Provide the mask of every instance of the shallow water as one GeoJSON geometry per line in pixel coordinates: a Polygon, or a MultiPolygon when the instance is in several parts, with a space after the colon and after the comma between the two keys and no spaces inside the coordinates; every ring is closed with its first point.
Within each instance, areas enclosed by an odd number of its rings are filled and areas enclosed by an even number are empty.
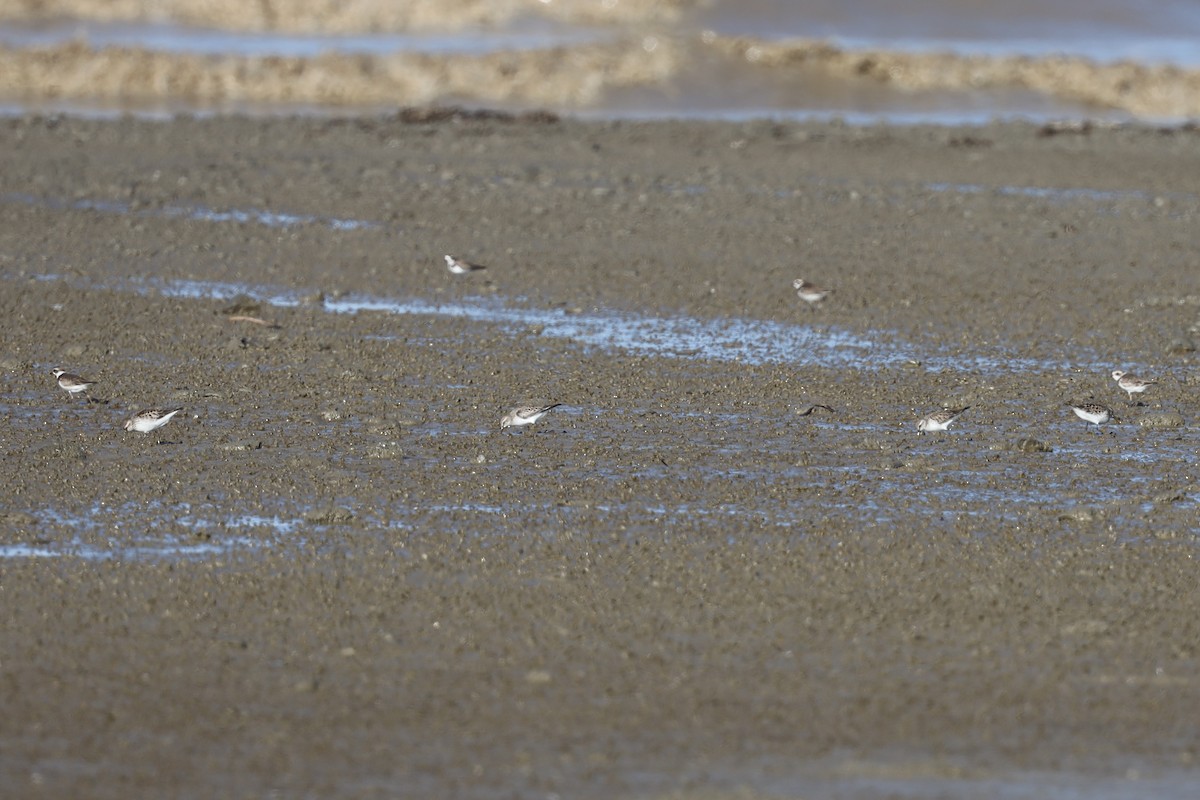
{"type": "MultiPolygon", "coordinates": [[[[64,557],[131,560],[250,556],[263,548],[291,552],[308,547],[320,534],[351,522],[357,535],[387,540],[402,530],[409,546],[423,537],[454,533],[482,541],[531,535],[553,537],[572,530],[624,531],[623,537],[657,536],[681,526],[694,533],[738,539],[769,531],[804,538],[834,519],[863,525],[967,532],[983,527],[1058,527],[1069,536],[1075,523],[1099,520],[1125,544],[1163,532],[1200,541],[1196,498],[1188,493],[1162,496],[1162,464],[1172,462],[1183,471],[1193,464],[1200,437],[1195,429],[1163,436],[1164,442],[1126,432],[1096,437],[1068,423],[1045,424],[1039,434],[1056,442],[1053,453],[1026,455],[996,450],[994,459],[979,460],[977,454],[1015,438],[1014,433],[960,424],[961,430],[926,438],[888,423],[867,431],[890,443],[885,451],[862,449],[862,434],[816,423],[798,435],[798,423],[748,416],[740,428],[758,432],[754,439],[730,438],[734,425],[713,430],[710,444],[693,431],[688,444],[717,454],[727,467],[675,459],[685,450],[658,435],[607,427],[597,418],[578,428],[566,414],[556,422],[542,422],[543,431],[509,435],[460,429],[469,446],[492,455],[477,468],[483,474],[507,481],[507,467],[495,451],[498,442],[520,449],[526,436],[552,439],[565,453],[619,435],[622,445],[612,459],[593,458],[586,468],[562,468],[557,481],[610,487],[614,497],[631,472],[620,452],[645,444],[667,463],[639,466],[640,480],[660,486],[653,498],[571,505],[531,503],[515,495],[505,502],[373,502],[364,497],[335,503],[345,522],[323,516],[328,506],[282,497],[257,497],[253,511],[230,512],[224,502],[204,508],[170,502],[27,510],[36,521],[37,539],[0,546],[0,558],[64,557]],[[691,493],[694,483],[741,487],[739,501],[729,501],[691,493]],[[792,500],[781,502],[774,487],[804,487],[792,500]]],[[[171,449],[197,447],[184,443],[157,446],[167,458],[171,449]]],[[[232,432],[210,421],[207,437],[232,432]]],[[[304,434],[299,425],[286,431],[297,439],[304,434]]],[[[402,449],[414,457],[411,441],[402,449]]]]}
{"type": "MultiPolygon", "coordinates": [[[[1150,3],[1115,0],[1045,4],[1023,3],[1000,12],[987,6],[932,0],[902,4],[871,2],[793,4],[776,0],[749,2],[707,4],[679,20],[680,30],[775,40],[794,38],[820,38],[851,49],[892,49],[905,52],[949,51],[965,55],[1022,56],[1078,55],[1104,62],[1121,60],[1200,66],[1200,6],[1183,0],[1150,3]]],[[[328,52],[378,54],[402,51],[453,54],[575,46],[611,38],[615,26],[602,22],[567,21],[527,14],[500,25],[458,25],[448,13],[445,24],[422,31],[335,34],[228,30],[159,22],[114,22],[57,19],[39,23],[10,22],[0,26],[0,45],[12,47],[48,47],[80,39],[95,47],[143,47],[177,53],[263,55],[311,58],[328,52]]]]}
{"type": "Polygon", "coordinates": [[[331,52],[354,54],[383,54],[400,51],[446,54],[475,54],[494,51],[535,49],[556,46],[570,46],[603,40],[607,36],[600,30],[554,24],[547,21],[530,20],[511,29],[495,30],[473,29],[460,31],[337,35],[307,34],[269,34],[191,27],[161,23],[99,23],[58,21],[46,24],[0,26],[0,45],[23,48],[56,46],[73,41],[85,40],[93,47],[145,47],[161,51],[210,55],[227,54],[293,57],[314,57],[331,52]]]}
{"type": "Polygon", "coordinates": [[[216,210],[200,205],[164,205],[151,208],[135,208],[131,203],[109,200],[47,198],[25,193],[8,193],[0,196],[0,203],[18,203],[56,209],[89,210],[114,214],[126,214],[145,217],[180,218],[216,222],[251,223],[272,227],[287,227],[298,225],[318,224],[334,230],[359,230],[379,227],[381,223],[368,220],[345,219],[288,213],[263,209],[238,209],[216,210]]]}

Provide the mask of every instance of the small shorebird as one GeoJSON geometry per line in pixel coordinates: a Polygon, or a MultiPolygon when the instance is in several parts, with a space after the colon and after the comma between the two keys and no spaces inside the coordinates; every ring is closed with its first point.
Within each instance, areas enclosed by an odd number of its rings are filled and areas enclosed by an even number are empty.
{"type": "Polygon", "coordinates": [[[80,393],[84,393],[86,398],[86,392],[95,382],[84,379],[77,375],[65,371],[61,369],[54,369],[53,373],[57,380],[58,386],[70,394],[73,395],[80,393]]]}
{"type": "Polygon", "coordinates": [[[798,297],[807,303],[810,308],[824,300],[833,290],[821,288],[801,278],[798,278],[793,281],[793,287],[796,291],[798,297]]]}
{"type": "Polygon", "coordinates": [[[918,435],[926,432],[945,431],[957,417],[971,407],[967,406],[956,409],[943,409],[920,418],[917,423],[918,435]]]}
{"type": "Polygon", "coordinates": [[[562,404],[558,402],[544,405],[521,405],[510,410],[501,419],[501,431],[511,426],[519,426],[530,425],[537,421],[550,410],[562,404]]]}
{"type": "Polygon", "coordinates": [[[444,255],[444,259],[447,267],[450,272],[455,275],[463,275],[472,272],[487,270],[486,266],[475,264],[451,255],[444,255]]]}
{"type": "Polygon", "coordinates": [[[795,412],[797,416],[807,416],[812,414],[818,408],[823,409],[832,413],[837,413],[836,410],[829,406],[824,404],[811,404],[802,411],[798,410],[795,412]]]}
{"type": "Polygon", "coordinates": [[[1157,380],[1144,380],[1132,375],[1127,372],[1120,370],[1114,370],[1111,374],[1112,378],[1116,381],[1119,388],[1126,391],[1129,395],[1130,402],[1132,403],[1134,393],[1140,393],[1145,392],[1148,387],[1157,383],[1157,380]]]}
{"type": "Polygon", "coordinates": [[[1100,426],[1110,421],[1117,420],[1109,408],[1100,404],[1089,402],[1082,403],[1067,403],[1078,417],[1087,423],[1095,426],[1098,432],[1100,426]]]}
{"type": "Polygon", "coordinates": [[[173,417],[183,409],[181,407],[168,410],[161,410],[149,409],[138,412],[124,423],[124,430],[145,433],[153,431],[167,424],[173,417]]]}

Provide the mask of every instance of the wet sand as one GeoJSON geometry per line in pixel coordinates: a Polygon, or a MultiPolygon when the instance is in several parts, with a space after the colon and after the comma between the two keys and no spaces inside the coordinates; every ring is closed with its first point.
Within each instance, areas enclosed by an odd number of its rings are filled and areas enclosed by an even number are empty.
{"type": "Polygon", "coordinates": [[[382,119],[7,120],[0,124],[0,296],[3,309],[0,565],[0,786],[6,796],[320,795],[324,797],[661,796],[1190,796],[1198,749],[1196,429],[1200,292],[1196,132],[1189,129],[853,128],[833,124],[587,123],[531,117],[410,113],[382,119]],[[564,403],[524,433],[498,432],[502,411],[531,396],[564,403]],[[137,407],[179,405],[185,414],[154,435],[126,434],[119,426],[137,407]],[[1064,404],[1090,398],[1110,405],[1122,422],[1088,432],[1064,404]],[[945,405],[972,407],[946,434],[916,436],[915,418],[945,405]],[[590,339],[567,325],[636,319],[637,341],[590,339]],[[1119,367],[1160,380],[1134,406],[1106,375],[1119,367]],[[98,380],[89,403],[54,386],[56,365],[98,380]],[[836,288],[819,308],[804,308],[789,287],[796,276],[836,288]],[[440,262],[447,251],[488,264],[488,271],[455,279],[440,262]],[[682,323],[720,340],[716,351],[673,338],[682,323]],[[782,353],[752,339],[763,332],[798,346],[782,353]]]}

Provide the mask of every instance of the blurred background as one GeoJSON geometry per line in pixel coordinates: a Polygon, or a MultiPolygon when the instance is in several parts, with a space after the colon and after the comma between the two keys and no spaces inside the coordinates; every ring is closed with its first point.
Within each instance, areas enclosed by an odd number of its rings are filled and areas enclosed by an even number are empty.
{"type": "Polygon", "coordinates": [[[0,6],[0,111],[61,110],[98,114],[243,111],[257,113],[370,113],[431,104],[520,110],[538,108],[587,117],[824,118],[870,121],[963,123],[1010,117],[1177,123],[1200,118],[1200,0],[1005,0],[810,0],[313,0],[5,0],[0,6]]]}

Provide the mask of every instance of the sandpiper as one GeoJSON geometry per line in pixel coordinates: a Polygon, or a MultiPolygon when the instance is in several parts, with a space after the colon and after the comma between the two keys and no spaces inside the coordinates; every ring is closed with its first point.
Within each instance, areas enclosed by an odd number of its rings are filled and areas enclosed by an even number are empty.
{"type": "Polygon", "coordinates": [[[937,431],[945,431],[957,417],[971,407],[967,406],[956,409],[945,409],[932,413],[921,418],[917,421],[918,434],[937,431]]]}
{"type": "Polygon", "coordinates": [[[451,255],[444,255],[444,259],[447,267],[450,272],[455,275],[461,275],[473,272],[487,270],[486,266],[475,264],[451,255]]]}
{"type": "Polygon", "coordinates": [[[183,410],[181,407],[168,410],[149,409],[138,412],[124,423],[124,430],[145,433],[153,431],[167,424],[174,416],[183,410]]]}
{"type": "Polygon", "coordinates": [[[522,426],[532,424],[540,419],[546,412],[562,404],[556,402],[551,404],[539,405],[521,405],[510,410],[501,419],[501,431],[511,426],[522,426]]]}
{"type": "Polygon", "coordinates": [[[1101,425],[1116,419],[1111,410],[1103,405],[1091,402],[1067,403],[1078,417],[1087,423],[1095,426],[1098,432],[1101,425]]]}
{"type": "Polygon", "coordinates": [[[829,289],[824,289],[801,278],[798,278],[793,281],[793,287],[796,291],[798,297],[807,303],[810,309],[816,304],[824,300],[833,291],[829,289]]]}
{"type": "Polygon", "coordinates": [[[1119,388],[1126,391],[1129,395],[1130,402],[1132,403],[1134,393],[1140,393],[1145,392],[1148,387],[1157,383],[1155,380],[1148,380],[1142,379],[1121,370],[1114,370],[1111,374],[1112,378],[1116,381],[1119,388]]]}
{"type": "Polygon", "coordinates": [[[87,390],[96,382],[87,380],[77,375],[65,371],[61,369],[54,369],[52,372],[56,378],[58,386],[67,392],[71,395],[82,393],[86,394],[87,390]]]}
{"type": "Polygon", "coordinates": [[[829,406],[824,404],[809,404],[803,411],[798,410],[794,413],[798,416],[807,416],[812,414],[817,409],[823,409],[832,413],[837,413],[836,410],[829,406]]]}

